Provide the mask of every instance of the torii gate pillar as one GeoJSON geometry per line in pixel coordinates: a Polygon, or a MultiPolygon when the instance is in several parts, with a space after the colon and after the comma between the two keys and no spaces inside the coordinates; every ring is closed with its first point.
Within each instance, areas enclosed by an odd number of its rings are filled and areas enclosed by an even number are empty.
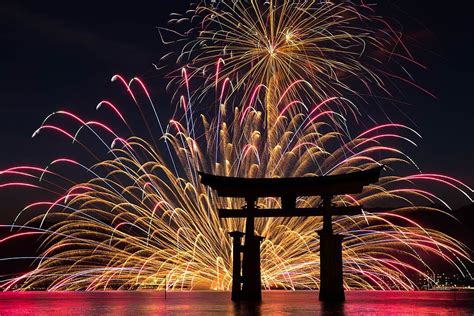
{"type": "Polygon", "coordinates": [[[327,302],[343,302],[345,298],[343,283],[342,245],[343,236],[339,234],[333,234],[331,214],[332,201],[332,196],[323,196],[323,229],[318,232],[320,239],[320,281],[319,300],[327,302]]]}
{"type": "MultiPolygon", "coordinates": [[[[247,217],[245,231],[245,240],[242,265],[242,278],[243,282],[242,286],[241,299],[249,301],[261,301],[262,296],[261,291],[261,280],[260,257],[260,244],[263,238],[254,234],[254,217],[247,217]]],[[[256,198],[246,198],[247,205],[246,210],[252,213],[256,211],[256,198]]]]}
{"type": "Polygon", "coordinates": [[[335,235],[327,233],[321,230],[318,233],[320,237],[320,281],[319,300],[327,302],[341,302],[345,300],[343,284],[342,248],[343,236],[338,234],[335,235]]]}
{"type": "Polygon", "coordinates": [[[233,262],[232,273],[233,277],[232,286],[232,297],[231,297],[233,301],[237,301],[241,300],[242,293],[241,292],[242,277],[241,272],[242,268],[241,259],[242,248],[241,239],[245,234],[239,231],[235,231],[229,233],[229,234],[233,240],[233,262]]]}
{"type": "MultiPolygon", "coordinates": [[[[260,244],[263,238],[254,234],[254,217],[247,217],[246,222],[245,233],[236,231],[228,234],[233,238],[233,271],[232,294],[232,301],[238,301],[242,300],[251,301],[261,301],[261,280],[260,257],[260,244]],[[245,235],[245,241],[244,245],[241,244],[241,240],[245,235]],[[241,253],[243,254],[241,261],[241,253]]],[[[255,199],[247,199],[246,209],[251,212],[255,212],[255,199]]]]}

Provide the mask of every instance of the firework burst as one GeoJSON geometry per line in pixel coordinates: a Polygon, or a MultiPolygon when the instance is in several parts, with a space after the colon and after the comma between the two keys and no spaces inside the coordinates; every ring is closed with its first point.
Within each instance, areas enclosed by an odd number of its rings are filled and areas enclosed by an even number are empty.
{"type": "MultiPolygon", "coordinates": [[[[231,1],[222,0],[213,2],[202,1],[184,15],[174,15],[169,24],[176,27],[172,29],[159,28],[164,43],[182,44],[179,53],[170,53],[165,60],[179,54],[177,61],[188,68],[193,76],[204,76],[206,80],[202,89],[196,90],[200,95],[219,86],[231,77],[237,90],[244,86],[243,102],[251,102],[253,88],[260,84],[265,87],[266,95],[264,102],[267,120],[272,122],[278,114],[278,110],[271,107],[277,103],[276,97],[284,97],[285,101],[307,97],[310,89],[312,101],[320,101],[333,97],[355,97],[367,102],[367,97],[380,93],[391,96],[389,88],[394,82],[403,82],[411,84],[426,92],[430,93],[417,85],[406,71],[409,65],[425,67],[416,61],[402,40],[402,33],[385,19],[375,14],[373,5],[342,1],[291,1],[281,0],[259,1],[231,1]],[[283,90],[301,79],[300,88],[287,93],[283,90]],[[175,41],[177,32],[182,24],[193,26],[185,30],[175,41]],[[173,34],[171,40],[166,39],[169,33],[173,34]]],[[[174,78],[182,83],[182,75],[174,78]]]]}
{"type": "MultiPolygon", "coordinates": [[[[455,179],[440,175],[418,173],[410,176],[397,176],[389,172],[401,164],[413,165],[412,160],[400,150],[387,144],[395,138],[412,144],[419,135],[407,126],[392,123],[375,126],[352,138],[347,132],[347,126],[340,123],[350,119],[340,111],[341,101],[349,108],[355,105],[333,97],[311,107],[299,102],[292,102],[281,108],[270,138],[275,145],[271,148],[263,142],[264,114],[255,107],[237,106],[234,99],[225,97],[231,104],[222,103],[219,117],[209,117],[185,105],[191,103],[183,97],[182,107],[166,126],[158,147],[136,136],[121,137],[107,125],[97,121],[87,121],[70,112],[58,111],[48,117],[34,135],[48,131],[56,132],[78,143],[81,130],[88,129],[106,146],[110,156],[89,167],[68,158],[58,158],[45,168],[19,167],[2,171],[2,175],[14,174],[24,178],[24,182],[7,183],[2,185],[34,186],[57,191],[56,179],[61,179],[60,167],[85,169],[91,180],[66,186],[60,196],[51,201],[37,202],[27,206],[18,216],[17,222],[34,210],[41,209],[40,214],[21,226],[20,235],[26,232],[42,235],[44,249],[34,270],[19,277],[4,282],[3,287],[7,290],[15,286],[25,289],[47,286],[49,290],[92,290],[118,288],[125,289],[148,287],[182,289],[203,288],[225,290],[231,286],[231,247],[227,232],[243,228],[243,221],[218,219],[216,206],[235,208],[242,207],[241,201],[218,198],[199,184],[197,169],[218,175],[253,177],[288,177],[337,174],[367,169],[380,164],[387,165],[387,171],[378,184],[368,187],[362,194],[342,197],[336,202],[340,205],[370,204],[388,200],[401,207],[397,210],[350,217],[337,217],[334,224],[336,232],[346,235],[343,245],[345,284],[346,288],[387,289],[391,288],[408,289],[415,287],[408,272],[424,273],[429,267],[424,258],[436,255],[466,274],[463,263],[470,260],[468,250],[451,237],[418,224],[410,219],[409,213],[422,209],[434,212],[444,212],[432,207],[415,206],[421,198],[429,204],[445,204],[439,197],[416,186],[417,182],[428,180],[444,184],[457,190],[471,200],[472,190],[455,179]],[[79,130],[66,130],[48,122],[55,116],[79,122],[79,130]],[[291,105],[297,107],[295,116],[287,110],[291,105]],[[199,123],[191,114],[201,118],[199,123]]],[[[319,283],[319,243],[316,232],[323,225],[318,218],[277,218],[256,221],[256,231],[267,238],[262,244],[262,280],[265,288],[317,288],[319,283]]],[[[142,94],[151,102],[151,96],[137,77],[128,83],[117,75],[116,80],[123,83],[135,102],[142,94]]],[[[117,106],[109,102],[101,102],[110,108],[119,122],[130,125],[117,106]]],[[[297,206],[317,206],[319,197],[298,199],[297,206]]],[[[268,198],[259,200],[260,206],[270,208],[280,207],[279,201],[268,198]]]]}

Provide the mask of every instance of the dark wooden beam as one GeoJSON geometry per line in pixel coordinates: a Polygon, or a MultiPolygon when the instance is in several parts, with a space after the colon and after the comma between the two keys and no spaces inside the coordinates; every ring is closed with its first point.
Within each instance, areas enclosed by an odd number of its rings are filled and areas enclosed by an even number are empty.
{"type": "MultiPolygon", "coordinates": [[[[284,209],[256,209],[251,211],[243,209],[218,209],[220,219],[221,218],[244,218],[275,217],[300,217],[319,216],[323,216],[324,210],[321,206],[316,208],[298,208],[290,210],[284,209]]],[[[328,210],[332,216],[347,215],[357,215],[362,213],[362,208],[359,206],[348,206],[346,207],[332,207],[328,210]]]]}
{"type": "Polygon", "coordinates": [[[217,191],[218,196],[223,197],[237,197],[249,199],[256,199],[260,197],[281,197],[287,202],[291,203],[292,199],[299,196],[312,196],[352,194],[362,192],[364,186],[377,182],[383,167],[379,166],[371,169],[344,174],[324,176],[289,178],[245,178],[218,176],[199,172],[202,184],[208,186],[217,191]]]}

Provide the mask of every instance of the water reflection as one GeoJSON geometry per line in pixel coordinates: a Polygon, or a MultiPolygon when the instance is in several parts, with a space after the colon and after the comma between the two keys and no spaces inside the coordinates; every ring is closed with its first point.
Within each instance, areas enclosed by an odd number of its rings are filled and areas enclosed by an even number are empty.
{"type": "Polygon", "coordinates": [[[343,303],[321,303],[321,307],[322,315],[345,315],[345,304],[343,303]]]}
{"type": "Polygon", "coordinates": [[[306,315],[352,315],[356,314],[373,315],[453,315],[474,314],[474,292],[380,292],[354,291],[346,293],[347,301],[343,304],[325,304],[318,302],[318,292],[291,292],[279,291],[263,292],[263,303],[234,303],[230,301],[230,293],[220,292],[169,292],[166,301],[162,292],[145,292],[58,292],[54,293],[38,292],[16,293],[0,293],[0,315],[98,315],[102,316],[109,315],[117,316],[124,315],[181,315],[185,314],[200,315],[306,315]]]}
{"type": "Polygon", "coordinates": [[[233,305],[234,309],[233,310],[233,314],[236,315],[247,315],[258,316],[262,315],[261,306],[262,308],[262,303],[250,302],[234,302],[233,305]]]}

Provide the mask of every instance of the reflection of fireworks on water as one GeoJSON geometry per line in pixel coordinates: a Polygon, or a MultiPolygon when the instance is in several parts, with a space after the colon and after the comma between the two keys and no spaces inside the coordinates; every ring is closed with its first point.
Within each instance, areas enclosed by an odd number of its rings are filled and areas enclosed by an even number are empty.
{"type": "MultiPolygon", "coordinates": [[[[62,165],[85,169],[91,176],[89,181],[70,185],[57,200],[50,202],[37,202],[26,207],[20,218],[37,208],[44,211],[25,226],[39,226],[29,234],[44,234],[45,249],[34,271],[3,283],[6,290],[17,284],[26,289],[48,284],[51,290],[78,289],[130,288],[152,286],[163,287],[166,279],[170,287],[228,289],[231,283],[231,262],[228,232],[244,226],[242,221],[217,219],[216,205],[236,208],[242,206],[237,202],[218,198],[199,184],[196,170],[222,175],[254,177],[295,176],[337,174],[366,169],[382,163],[391,168],[403,163],[412,164],[411,159],[401,151],[388,145],[391,139],[401,139],[411,143],[418,134],[406,126],[391,123],[376,126],[353,138],[349,137],[339,122],[345,121],[339,105],[333,108],[334,97],[311,107],[295,102],[283,106],[269,136],[276,145],[271,149],[262,142],[264,116],[253,105],[237,106],[221,101],[220,116],[209,118],[188,106],[189,101],[182,97],[182,117],[172,119],[162,139],[167,141],[163,151],[139,137],[122,138],[106,125],[96,121],[85,121],[72,113],[59,111],[47,118],[35,134],[52,130],[77,141],[85,130],[89,130],[105,145],[111,143],[110,158],[90,167],[65,158],[55,160],[45,169],[22,167],[5,170],[1,173],[24,176],[25,181],[9,185],[54,187],[54,179],[62,175],[55,172],[62,165]],[[48,122],[55,115],[81,123],[81,127],[77,132],[60,128],[48,122]],[[291,105],[298,114],[292,115],[287,110],[291,105]],[[191,115],[201,116],[200,124],[191,115]],[[55,222],[50,228],[43,224],[55,222]]],[[[389,199],[402,207],[395,211],[351,217],[339,216],[334,223],[335,230],[347,235],[344,244],[344,261],[345,281],[348,288],[384,289],[395,288],[408,289],[414,286],[407,273],[429,268],[424,259],[427,255],[440,257],[466,274],[462,261],[469,260],[467,250],[455,240],[440,232],[422,227],[410,219],[410,213],[418,209],[442,212],[434,208],[413,206],[412,201],[422,198],[432,204],[445,204],[440,198],[411,184],[425,180],[438,182],[457,189],[469,199],[473,191],[454,179],[435,174],[419,174],[403,177],[386,174],[377,185],[373,185],[360,195],[340,197],[337,203],[347,205],[360,203],[368,205],[389,199]]],[[[267,238],[262,244],[262,279],[265,287],[304,288],[317,288],[319,275],[319,246],[316,232],[322,224],[318,218],[281,218],[256,221],[256,231],[267,238]]],[[[101,106],[110,108],[119,121],[127,123],[127,119],[114,104],[103,102],[101,106]]],[[[320,202],[317,198],[300,198],[298,206],[313,206],[320,202]]],[[[270,198],[258,201],[262,207],[277,207],[280,202],[270,198]]],[[[126,84],[130,95],[135,101],[137,92],[116,75],[117,80],[126,84]]],[[[134,79],[131,86],[147,92],[139,79],[134,79]]],[[[351,103],[342,100],[347,107],[354,107],[351,103]]]]}
{"type": "MultiPolygon", "coordinates": [[[[385,175],[378,184],[369,187],[360,195],[339,197],[338,204],[379,205],[387,201],[402,207],[394,211],[350,217],[337,217],[334,225],[335,231],[346,234],[343,255],[346,287],[371,289],[410,288],[414,286],[408,275],[429,268],[425,259],[434,256],[442,259],[464,273],[468,273],[462,262],[471,261],[464,246],[441,232],[421,226],[409,218],[417,210],[444,213],[433,207],[420,207],[414,205],[448,205],[436,195],[416,186],[426,180],[457,190],[471,202],[473,191],[455,179],[435,174],[393,175],[402,164],[416,166],[410,157],[391,145],[395,140],[413,144],[419,135],[409,127],[393,123],[376,125],[353,138],[348,122],[361,118],[357,106],[342,95],[353,90],[345,79],[350,77],[369,87],[384,87],[380,74],[368,68],[357,57],[371,47],[385,52],[389,42],[381,42],[373,33],[350,25],[365,18],[354,7],[321,2],[318,12],[307,6],[309,1],[276,5],[276,10],[263,9],[262,17],[276,11],[275,17],[298,7],[282,25],[306,26],[289,30],[273,20],[275,31],[270,33],[276,56],[261,57],[259,51],[243,52],[250,46],[231,47],[222,43],[238,35],[251,40],[252,33],[240,35],[239,28],[252,29],[254,15],[244,16],[239,1],[233,8],[241,21],[241,25],[225,24],[217,11],[209,25],[221,24],[224,33],[215,32],[214,45],[196,51],[206,51],[180,72],[179,104],[171,120],[163,126],[151,96],[137,77],[128,83],[120,76],[114,76],[115,81],[122,83],[142,114],[149,112],[161,134],[159,144],[133,135],[133,124],[118,106],[104,100],[97,107],[108,111],[131,132],[125,135],[98,121],[86,121],[71,112],[58,111],[47,118],[35,134],[52,131],[74,140],[94,155],[95,144],[79,143],[87,131],[109,150],[109,157],[90,167],[71,159],[59,158],[45,168],[19,167],[2,171],[1,176],[13,175],[25,179],[12,183],[1,183],[0,187],[14,186],[41,187],[61,193],[54,201],[32,203],[19,214],[17,223],[28,217],[28,213],[41,211],[41,215],[33,217],[16,236],[41,233],[45,242],[35,270],[3,283],[4,290],[19,286],[26,289],[48,285],[50,290],[155,287],[163,288],[165,282],[174,289],[191,288],[228,289],[231,283],[231,265],[229,231],[243,228],[243,221],[217,219],[216,205],[239,208],[239,201],[220,199],[199,184],[197,170],[226,176],[271,177],[339,174],[370,168],[381,163],[387,166],[385,175]],[[60,166],[84,169],[90,180],[64,184],[60,166]],[[61,118],[78,123],[81,127],[77,130],[57,126],[52,118],[61,118]],[[191,92],[190,81],[205,73],[204,88],[191,92]],[[204,105],[214,92],[216,113],[210,116],[204,105]],[[311,72],[293,68],[307,64],[311,72]],[[147,107],[140,107],[142,98],[148,101],[147,107]],[[309,12],[322,19],[310,18],[309,12]],[[264,66],[256,66],[261,58],[264,66]]],[[[319,244],[316,232],[322,224],[318,218],[276,219],[256,220],[257,233],[266,237],[262,245],[262,280],[265,287],[317,288],[319,283],[319,244]]],[[[212,8],[201,5],[197,11],[204,24],[212,17],[212,8]]],[[[297,206],[313,206],[319,203],[318,198],[300,198],[297,206]]],[[[260,199],[261,207],[278,207],[280,202],[273,199],[260,199]]],[[[198,42],[211,40],[208,32],[201,32],[198,42]]],[[[262,8],[252,0],[249,8],[262,8]]],[[[154,126],[148,119],[145,126],[154,126]]]]}

